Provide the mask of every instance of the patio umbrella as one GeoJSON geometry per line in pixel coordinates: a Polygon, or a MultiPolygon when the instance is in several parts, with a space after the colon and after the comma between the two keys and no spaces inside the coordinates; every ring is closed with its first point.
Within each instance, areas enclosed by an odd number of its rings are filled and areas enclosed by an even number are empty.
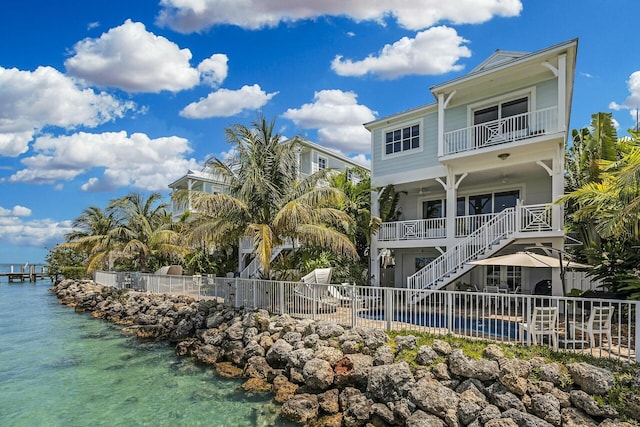
{"type": "Polygon", "coordinates": [[[493,265],[514,266],[538,268],[550,267],[555,268],[591,268],[591,266],[567,260],[563,260],[562,265],[560,265],[560,260],[557,258],[526,251],[505,255],[468,262],[468,264],[479,265],[493,265]]]}

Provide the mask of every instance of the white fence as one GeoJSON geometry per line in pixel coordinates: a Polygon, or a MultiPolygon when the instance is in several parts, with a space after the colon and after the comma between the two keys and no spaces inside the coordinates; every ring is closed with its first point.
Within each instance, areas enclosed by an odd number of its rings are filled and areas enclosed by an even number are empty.
{"type": "Polygon", "coordinates": [[[99,284],[135,289],[155,293],[172,293],[215,298],[231,306],[267,310],[272,313],[292,315],[292,317],[331,321],[348,327],[367,326],[390,330],[407,330],[491,340],[511,344],[543,344],[560,350],[575,351],[601,357],[612,357],[631,362],[640,360],[637,350],[640,334],[639,301],[560,297],[504,293],[437,291],[340,285],[311,285],[295,282],[201,276],[158,276],[142,274],[97,272],[94,279],[99,284]],[[415,292],[424,292],[419,304],[411,304],[415,292]],[[544,322],[545,314],[553,314],[553,322],[544,322]]]}

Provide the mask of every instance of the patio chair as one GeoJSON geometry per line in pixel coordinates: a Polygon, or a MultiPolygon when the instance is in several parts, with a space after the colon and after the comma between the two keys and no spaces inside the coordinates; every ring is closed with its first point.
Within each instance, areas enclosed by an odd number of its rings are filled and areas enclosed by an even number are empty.
{"type": "Polygon", "coordinates": [[[339,305],[335,298],[331,297],[328,292],[328,286],[317,286],[314,293],[314,285],[329,285],[332,272],[332,268],[324,268],[320,269],[316,269],[301,278],[300,283],[294,290],[294,295],[303,300],[306,306],[317,302],[318,311],[335,311],[339,305]]]}
{"type": "Polygon", "coordinates": [[[534,345],[538,344],[537,340],[539,336],[542,344],[542,337],[546,335],[550,337],[553,348],[555,351],[557,348],[559,332],[557,328],[557,321],[558,311],[557,307],[535,307],[528,323],[520,323],[520,340],[524,341],[524,332],[527,332],[531,338],[534,345]]]}
{"type": "Polygon", "coordinates": [[[499,286],[484,286],[483,292],[489,295],[483,295],[485,298],[485,306],[489,306],[492,304],[497,306],[501,303],[500,290],[499,286]]]}
{"type": "MultiPolygon", "coordinates": [[[[572,321],[569,322],[569,334],[574,340],[576,337],[576,333],[580,331],[580,338],[584,337],[588,333],[590,346],[595,347],[595,334],[599,334],[601,337],[604,333],[607,338],[607,342],[611,344],[611,320],[614,313],[614,306],[598,306],[596,307],[592,307],[589,318],[586,322],[572,321]]],[[[602,343],[602,338],[600,340],[602,343]]]]}

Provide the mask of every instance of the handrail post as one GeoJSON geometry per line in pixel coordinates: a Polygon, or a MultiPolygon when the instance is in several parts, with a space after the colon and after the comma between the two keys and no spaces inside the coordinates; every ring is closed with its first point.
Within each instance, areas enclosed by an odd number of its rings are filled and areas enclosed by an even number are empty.
{"type": "MultiPolygon", "coordinates": [[[[635,361],[640,363],[640,344],[639,346],[640,340],[640,302],[636,301],[634,302],[635,310],[635,361]]],[[[629,351],[631,350],[629,347],[629,351]]]]}
{"type": "Polygon", "coordinates": [[[284,282],[280,281],[279,284],[279,288],[280,312],[281,314],[285,314],[285,305],[284,286],[284,282]]]}
{"type": "Polygon", "coordinates": [[[393,315],[393,288],[385,288],[384,312],[385,328],[386,331],[391,331],[392,327],[393,315]]]}

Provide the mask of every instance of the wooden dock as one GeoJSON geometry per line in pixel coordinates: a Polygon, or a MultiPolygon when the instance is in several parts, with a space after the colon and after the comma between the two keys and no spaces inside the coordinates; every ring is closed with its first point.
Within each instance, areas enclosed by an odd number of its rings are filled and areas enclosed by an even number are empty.
{"type": "Polygon", "coordinates": [[[43,265],[33,265],[25,264],[19,266],[9,265],[9,272],[0,272],[0,277],[7,277],[9,283],[14,283],[18,282],[23,283],[28,280],[31,283],[35,283],[39,279],[43,279],[47,276],[46,267],[43,265]]]}

